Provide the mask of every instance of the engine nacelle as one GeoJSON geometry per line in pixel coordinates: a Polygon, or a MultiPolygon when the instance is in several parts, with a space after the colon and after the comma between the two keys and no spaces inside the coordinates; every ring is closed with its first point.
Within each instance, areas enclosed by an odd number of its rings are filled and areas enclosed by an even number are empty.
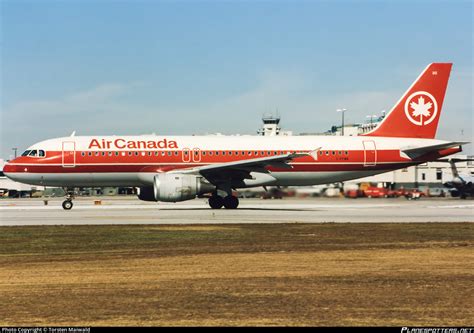
{"type": "Polygon", "coordinates": [[[155,201],[174,202],[189,200],[194,199],[197,195],[214,191],[215,190],[215,186],[209,183],[202,177],[191,175],[176,173],[160,173],[154,177],[154,195],[155,201]]]}
{"type": "Polygon", "coordinates": [[[155,197],[154,190],[155,189],[151,186],[147,187],[140,187],[138,190],[138,198],[143,201],[152,201],[156,202],[157,201],[155,197]]]}

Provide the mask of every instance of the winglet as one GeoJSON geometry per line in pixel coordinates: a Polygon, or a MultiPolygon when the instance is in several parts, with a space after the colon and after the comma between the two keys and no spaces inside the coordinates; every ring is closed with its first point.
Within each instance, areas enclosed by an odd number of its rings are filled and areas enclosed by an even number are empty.
{"type": "Polygon", "coordinates": [[[322,147],[320,147],[312,151],[310,151],[308,155],[311,156],[316,162],[318,159],[318,154],[322,147]]]}

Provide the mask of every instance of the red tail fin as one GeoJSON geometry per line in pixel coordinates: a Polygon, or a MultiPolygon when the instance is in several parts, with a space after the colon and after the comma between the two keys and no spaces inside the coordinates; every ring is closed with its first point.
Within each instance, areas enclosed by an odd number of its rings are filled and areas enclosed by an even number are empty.
{"type": "Polygon", "coordinates": [[[364,134],[366,136],[403,137],[422,138],[434,138],[435,136],[451,69],[453,63],[432,63],[424,70],[418,78],[395,105],[382,122],[371,132],[364,134]]]}

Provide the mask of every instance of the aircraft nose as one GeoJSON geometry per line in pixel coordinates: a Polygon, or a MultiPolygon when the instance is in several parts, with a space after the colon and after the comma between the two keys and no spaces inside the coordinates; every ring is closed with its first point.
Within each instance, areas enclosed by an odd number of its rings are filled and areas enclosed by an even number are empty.
{"type": "Polygon", "coordinates": [[[15,179],[15,175],[18,171],[18,166],[12,165],[14,164],[10,163],[14,161],[8,161],[3,167],[3,174],[7,177],[11,179],[15,179]]]}
{"type": "Polygon", "coordinates": [[[2,170],[5,175],[9,172],[12,172],[12,167],[10,163],[8,162],[3,166],[3,170],[2,170]]]}

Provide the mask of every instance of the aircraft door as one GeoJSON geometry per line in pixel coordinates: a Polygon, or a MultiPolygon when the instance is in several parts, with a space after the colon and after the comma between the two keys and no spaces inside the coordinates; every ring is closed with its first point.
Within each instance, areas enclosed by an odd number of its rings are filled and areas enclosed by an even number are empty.
{"type": "Polygon", "coordinates": [[[191,158],[191,152],[189,148],[184,148],[182,151],[182,161],[186,163],[189,162],[190,162],[191,158]]]}
{"type": "Polygon", "coordinates": [[[377,153],[376,146],[374,141],[363,141],[364,151],[364,166],[375,166],[377,162],[377,153]]]}
{"type": "Polygon", "coordinates": [[[200,162],[201,160],[201,152],[199,148],[194,148],[193,151],[193,162],[200,162]]]}
{"type": "Polygon", "coordinates": [[[76,160],[75,151],[75,142],[73,141],[66,141],[62,143],[62,166],[65,167],[75,167],[76,160]]]}

